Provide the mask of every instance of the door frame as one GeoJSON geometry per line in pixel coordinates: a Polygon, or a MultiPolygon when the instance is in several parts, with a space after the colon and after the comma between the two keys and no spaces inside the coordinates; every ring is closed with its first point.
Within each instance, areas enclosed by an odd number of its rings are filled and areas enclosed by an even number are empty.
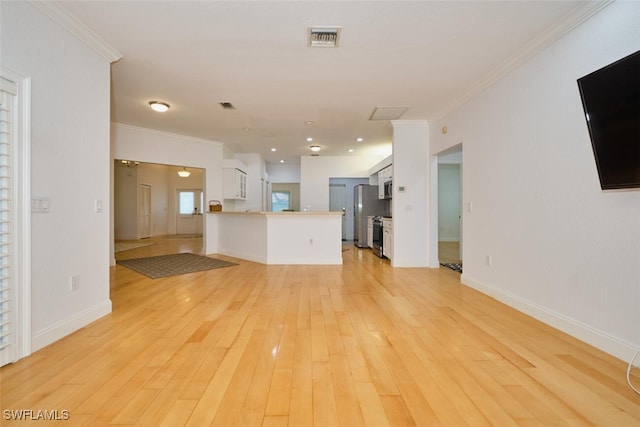
{"type": "Polygon", "coordinates": [[[16,84],[17,88],[17,101],[16,122],[14,128],[15,132],[13,164],[14,169],[13,184],[15,190],[12,216],[14,237],[13,254],[14,258],[13,267],[15,280],[12,287],[15,295],[15,332],[13,362],[32,354],[31,308],[31,171],[31,78],[12,71],[0,66],[0,77],[16,84]]]}

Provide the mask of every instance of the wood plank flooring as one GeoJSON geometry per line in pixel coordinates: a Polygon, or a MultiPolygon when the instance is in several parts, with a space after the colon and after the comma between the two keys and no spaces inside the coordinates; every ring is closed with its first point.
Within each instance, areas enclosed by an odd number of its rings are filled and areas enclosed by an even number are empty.
{"type": "MultiPolygon", "coordinates": [[[[118,265],[110,270],[113,313],[24,359],[0,369],[0,406],[3,426],[41,425],[92,426],[472,426],[640,426],[640,398],[625,383],[626,364],[460,284],[458,273],[448,269],[394,269],[369,251],[346,245],[343,266],[268,266],[236,259],[237,266],[153,280],[118,265]],[[8,420],[5,410],[68,410],[69,420],[57,422],[8,420]]],[[[155,245],[118,253],[118,258],[145,256],[185,251],[200,252],[202,239],[157,239],[155,245]]]]}

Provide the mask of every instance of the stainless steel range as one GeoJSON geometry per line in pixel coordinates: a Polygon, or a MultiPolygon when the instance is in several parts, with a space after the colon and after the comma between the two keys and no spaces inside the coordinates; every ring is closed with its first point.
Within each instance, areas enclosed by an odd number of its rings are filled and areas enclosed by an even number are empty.
{"type": "Polygon", "coordinates": [[[373,245],[372,249],[373,253],[379,257],[383,258],[383,223],[382,216],[375,216],[373,219],[373,245]]]}

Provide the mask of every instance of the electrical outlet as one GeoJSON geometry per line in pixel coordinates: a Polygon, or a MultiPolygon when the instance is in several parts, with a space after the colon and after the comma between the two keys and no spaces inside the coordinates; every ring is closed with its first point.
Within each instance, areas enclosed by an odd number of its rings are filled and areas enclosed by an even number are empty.
{"type": "Polygon", "coordinates": [[[78,290],[80,286],[80,280],[78,275],[72,275],[70,281],[70,290],[73,291],[78,290]]]}

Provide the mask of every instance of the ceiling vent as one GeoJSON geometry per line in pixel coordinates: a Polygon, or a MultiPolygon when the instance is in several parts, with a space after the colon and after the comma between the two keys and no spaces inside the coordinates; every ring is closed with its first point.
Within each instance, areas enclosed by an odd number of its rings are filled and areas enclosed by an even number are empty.
{"type": "Polygon", "coordinates": [[[376,107],[368,120],[396,120],[400,118],[409,107],[376,107]]]}
{"type": "Polygon", "coordinates": [[[232,103],[228,102],[219,102],[223,109],[228,110],[234,110],[235,108],[232,103]]]}
{"type": "Polygon", "coordinates": [[[308,47],[338,47],[340,37],[341,29],[340,27],[308,27],[308,47]]]}

